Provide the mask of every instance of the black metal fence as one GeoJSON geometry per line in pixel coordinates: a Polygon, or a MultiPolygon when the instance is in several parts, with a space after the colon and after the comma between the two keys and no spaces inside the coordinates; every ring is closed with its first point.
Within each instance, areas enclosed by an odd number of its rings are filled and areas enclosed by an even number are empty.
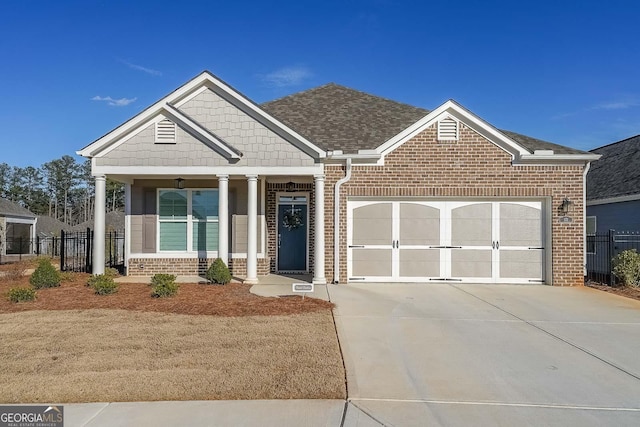
{"type": "MultiPolygon", "coordinates": [[[[61,231],[60,237],[38,237],[34,239],[23,238],[7,239],[6,244],[6,254],[3,258],[0,253],[0,263],[16,261],[29,257],[42,255],[60,259],[60,271],[92,272],[92,253],[94,234],[92,230],[88,229],[81,232],[69,232],[61,231]]],[[[122,274],[124,271],[124,259],[125,237],[123,231],[113,231],[105,233],[105,266],[118,269],[122,274]]]]}
{"type": "Polygon", "coordinates": [[[629,249],[635,249],[640,252],[640,232],[618,232],[614,230],[609,230],[609,232],[586,236],[587,252],[587,275],[586,279],[595,282],[606,284],[613,286],[616,279],[612,272],[612,259],[619,253],[629,249]]]}

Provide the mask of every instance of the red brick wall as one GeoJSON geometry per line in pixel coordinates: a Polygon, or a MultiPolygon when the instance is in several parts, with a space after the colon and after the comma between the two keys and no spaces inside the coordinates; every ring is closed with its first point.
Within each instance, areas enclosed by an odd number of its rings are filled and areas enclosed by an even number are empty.
{"type": "MultiPolygon", "coordinates": [[[[353,166],[351,180],[342,186],[340,197],[340,283],[346,283],[346,202],[348,197],[357,196],[402,197],[412,196],[427,197],[458,197],[462,198],[485,197],[507,198],[512,197],[551,197],[552,242],[546,244],[547,250],[552,249],[552,273],[553,285],[568,286],[583,284],[583,192],[583,167],[579,165],[571,166],[512,166],[510,155],[461,123],[459,141],[437,142],[437,124],[430,127],[385,157],[385,166],[353,166]],[[570,213],[573,223],[559,224],[557,208],[566,196],[574,203],[570,213]]],[[[326,276],[330,281],[333,277],[333,190],[336,181],[344,176],[344,166],[326,166],[325,170],[326,182],[325,218],[326,240],[326,276]]]]}

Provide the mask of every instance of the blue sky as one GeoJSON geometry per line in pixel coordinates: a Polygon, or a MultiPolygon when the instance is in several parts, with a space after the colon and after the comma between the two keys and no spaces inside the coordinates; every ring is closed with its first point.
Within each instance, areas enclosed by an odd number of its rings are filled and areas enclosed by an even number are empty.
{"type": "Polygon", "coordinates": [[[640,134],[640,2],[616,0],[604,2],[563,0],[547,1],[395,1],[391,0],[295,1],[50,1],[4,0],[0,14],[0,108],[0,161],[19,166],[38,165],[82,148],[206,69],[258,103],[331,82],[432,110],[451,97],[497,127],[586,150],[640,134]]]}

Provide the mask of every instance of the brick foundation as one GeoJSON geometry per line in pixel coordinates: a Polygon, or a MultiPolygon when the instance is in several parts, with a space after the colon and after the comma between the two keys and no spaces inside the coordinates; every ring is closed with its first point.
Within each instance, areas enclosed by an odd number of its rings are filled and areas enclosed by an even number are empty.
{"type": "MultiPolygon", "coordinates": [[[[165,273],[179,275],[204,275],[209,267],[215,259],[189,258],[133,258],[129,260],[127,275],[132,276],[150,276],[157,273],[165,273]]],[[[236,258],[229,261],[229,269],[234,277],[242,278],[246,276],[246,258],[236,258]]],[[[258,258],[257,269],[258,276],[269,274],[269,258],[258,258]]]]}

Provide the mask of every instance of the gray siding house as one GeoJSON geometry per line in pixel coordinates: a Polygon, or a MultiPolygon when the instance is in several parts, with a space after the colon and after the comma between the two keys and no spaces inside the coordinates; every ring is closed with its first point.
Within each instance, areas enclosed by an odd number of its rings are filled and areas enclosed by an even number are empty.
{"type": "Polygon", "coordinates": [[[598,160],[593,162],[587,177],[587,235],[599,234],[614,230],[621,232],[640,231],[640,134],[626,139],[591,150],[591,152],[603,156],[598,160]]]}
{"type": "Polygon", "coordinates": [[[24,254],[31,253],[31,242],[35,239],[37,216],[23,207],[6,199],[0,198],[0,256],[15,254],[24,254]]]}

